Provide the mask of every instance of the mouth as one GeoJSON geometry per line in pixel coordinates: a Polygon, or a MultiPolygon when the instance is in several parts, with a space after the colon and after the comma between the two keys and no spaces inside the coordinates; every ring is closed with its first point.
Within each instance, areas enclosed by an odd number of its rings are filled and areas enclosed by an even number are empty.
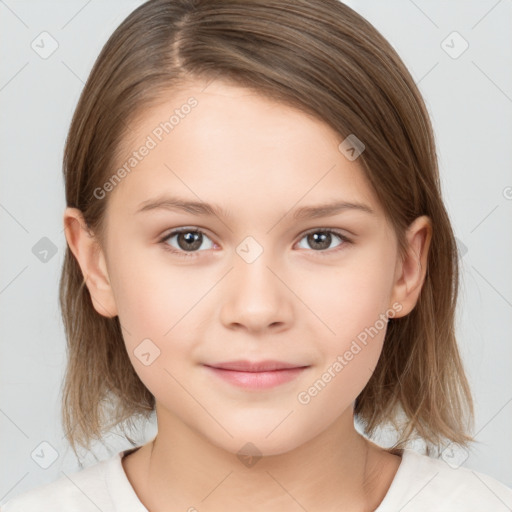
{"type": "Polygon", "coordinates": [[[233,385],[244,388],[255,389],[267,389],[292,381],[305,371],[310,365],[300,365],[277,361],[268,360],[256,362],[244,361],[239,360],[208,365],[204,365],[212,374],[233,385]]]}

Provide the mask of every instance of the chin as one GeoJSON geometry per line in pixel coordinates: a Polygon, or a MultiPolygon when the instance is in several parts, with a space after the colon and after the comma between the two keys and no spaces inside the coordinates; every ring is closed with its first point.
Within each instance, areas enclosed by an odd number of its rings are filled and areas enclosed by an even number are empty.
{"type": "Polygon", "coordinates": [[[285,435],[280,437],[276,435],[274,439],[269,438],[265,438],[266,433],[254,437],[250,432],[246,435],[236,436],[232,439],[220,443],[216,442],[218,447],[238,457],[242,463],[252,456],[256,459],[262,457],[275,456],[285,454],[292,451],[308,440],[295,439],[285,435]]]}
{"type": "Polygon", "coordinates": [[[233,437],[218,431],[216,436],[212,437],[212,432],[208,432],[208,438],[211,443],[228,452],[240,457],[249,456],[273,456],[285,454],[292,451],[311,440],[319,433],[312,430],[305,425],[301,426],[291,419],[293,415],[283,421],[287,414],[282,414],[277,418],[273,417],[271,421],[254,421],[244,424],[239,421],[236,425],[226,428],[233,437]]]}

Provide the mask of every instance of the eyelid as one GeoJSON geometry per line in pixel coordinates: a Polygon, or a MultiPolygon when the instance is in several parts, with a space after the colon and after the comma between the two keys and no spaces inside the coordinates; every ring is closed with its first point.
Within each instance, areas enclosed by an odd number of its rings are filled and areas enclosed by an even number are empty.
{"type": "Polygon", "coordinates": [[[322,227],[317,228],[313,228],[306,231],[301,234],[296,243],[297,243],[305,237],[313,233],[331,233],[340,238],[341,240],[340,245],[332,249],[317,251],[311,250],[305,251],[317,254],[323,257],[327,257],[340,252],[344,250],[346,245],[351,245],[354,243],[352,239],[343,233],[340,229],[336,228],[322,227]]]}
{"type": "Polygon", "coordinates": [[[317,228],[312,228],[305,231],[300,234],[300,238],[297,240],[301,240],[303,237],[308,235],[312,233],[322,232],[326,232],[333,233],[340,237],[344,239],[349,240],[349,236],[344,234],[344,231],[345,231],[349,232],[347,230],[342,230],[337,228],[325,227],[315,227],[317,228]]]}
{"type": "Polygon", "coordinates": [[[168,251],[179,256],[190,257],[194,257],[195,255],[205,251],[195,251],[189,252],[175,249],[166,242],[171,238],[181,233],[186,232],[196,232],[200,233],[210,239],[214,245],[216,245],[215,241],[209,236],[207,232],[204,228],[200,228],[196,226],[184,226],[175,228],[158,238],[158,244],[162,244],[164,246],[164,250],[168,251]]]}

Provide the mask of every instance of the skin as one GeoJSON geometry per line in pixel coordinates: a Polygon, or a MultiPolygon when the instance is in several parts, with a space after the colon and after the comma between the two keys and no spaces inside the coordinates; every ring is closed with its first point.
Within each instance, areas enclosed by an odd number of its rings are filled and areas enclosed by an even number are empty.
{"type": "Polygon", "coordinates": [[[337,148],[343,139],[322,121],[250,91],[217,80],[206,87],[198,81],[168,96],[163,104],[144,114],[127,146],[127,155],[141,146],[155,127],[193,96],[199,103],[103,200],[108,201],[104,246],[87,229],[79,211],[68,207],[64,214],[67,241],[81,267],[96,310],[103,316],[119,316],[128,353],[137,375],[156,398],[158,430],[157,438],[123,459],[123,467],[135,491],[148,510],[224,510],[239,506],[245,510],[286,511],[374,510],[383,499],[402,460],[364,438],[354,428],[353,405],[379,360],[386,329],[382,328],[307,405],[298,402],[298,393],[308,390],[365,329],[396,304],[395,318],[408,314],[416,304],[424,281],[432,230],[428,217],[418,217],[407,230],[408,254],[400,260],[396,237],[357,160],[349,161],[337,148]],[[210,374],[203,365],[237,359],[273,359],[308,366],[296,379],[268,390],[239,389],[210,374]],[[160,209],[136,214],[141,203],[162,193],[221,206],[232,215],[220,217],[160,209]],[[366,204],[374,214],[349,209],[330,217],[296,220],[292,212],[301,206],[321,204],[336,199],[366,204]],[[165,250],[164,244],[183,253],[186,241],[175,236],[162,244],[159,240],[179,226],[202,229],[203,243],[184,258],[165,250]],[[314,228],[335,228],[352,241],[346,243],[333,234],[322,248],[303,233],[314,228]],[[133,351],[148,337],[161,353],[150,365],[143,365],[133,351]],[[250,264],[236,252],[242,241],[250,235],[263,252],[250,264]],[[248,441],[256,446],[262,457],[250,468],[236,456],[248,441]]]}

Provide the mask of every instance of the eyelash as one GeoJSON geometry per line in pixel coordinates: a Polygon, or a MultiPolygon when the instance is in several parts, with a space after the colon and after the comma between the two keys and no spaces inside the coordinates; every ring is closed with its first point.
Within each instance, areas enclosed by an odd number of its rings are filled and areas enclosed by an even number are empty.
{"type": "MultiPolygon", "coordinates": [[[[186,257],[184,258],[194,257],[198,253],[203,251],[195,251],[189,252],[176,250],[166,243],[169,239],[176,235],[181,233],[194,232],[200,233],[207,236],[206,233],[199,229],[195,228],[180,228],[170,232],[158,241],[164,246],[164,250],[168,251],[180,257],[186,257]]],[[[325,228],[318,228],[309,230],[303,234],[299,241],[310,234],[317,233],[330,233],[336,235],[343,243],[331,250],[326,250],[312,251],[320,254],[322,256],[328,256],[335,252],[341,251],[344,245],[353,243],[351,240],[337,230],[325,228]]]]}

